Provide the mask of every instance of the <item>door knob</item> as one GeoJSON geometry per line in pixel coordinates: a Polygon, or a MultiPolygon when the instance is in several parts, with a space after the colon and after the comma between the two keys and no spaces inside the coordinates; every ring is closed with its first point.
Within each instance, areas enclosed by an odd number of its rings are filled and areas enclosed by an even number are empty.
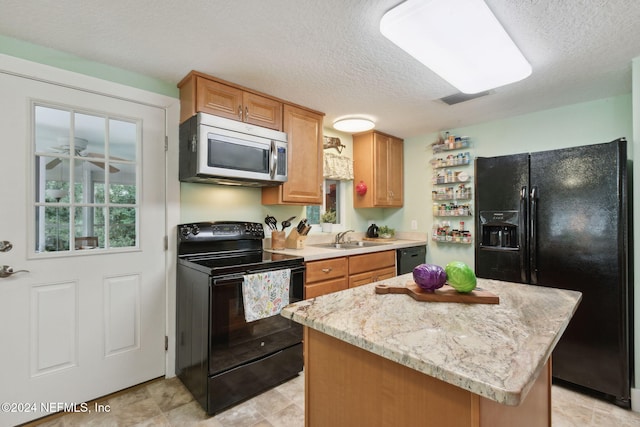
{"type": "Polygon", "coordinates": [[[14,270],[13,267],[6,265],[2,265],[0,268],[0,278],[6,278],[11,276],[14,274],[22,272],[30,272],[27,270],[14,270]]]}
{"type": "Polygon", "coordinates": [[[9,241],[0,241],[0,252],[7,252],[11,250],[13,246],[11,242],[9,241]]]}

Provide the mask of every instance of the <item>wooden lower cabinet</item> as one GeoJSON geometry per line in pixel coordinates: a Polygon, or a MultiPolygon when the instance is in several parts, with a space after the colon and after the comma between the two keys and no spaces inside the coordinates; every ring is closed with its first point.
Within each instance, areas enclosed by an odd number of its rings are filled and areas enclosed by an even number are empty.
{"type": "Polygon", "coordinates": [[[313,298],[330,293],[336,292],[344,290],[348,288],[348,282],[346,276],[338,279],[330,280],[323,281],[306,285],[304,298],[306,299],[313,298]]]}
{"type": "Polygon", "coordinates": [[[364,285],[382,280],[388,279],[396,276],[396,266],[390,267],[357,274],[349,276],[349,288],[351,288],[364,285]]]}
{"type": "Polygon", "coordinates": [[[340,427],[365,426],[394,427],[551,427],[551,361],[547,363],[523,402],[518,406],[506,406],[407,367],[305,326],[304,343],[305,371],[305,427],[325,426],[340,427]]]}
{"type": "Polygon", "coordinates": [[[360,286],[396,276],[396,250],[385,251],[359,255],[349,257],[349,288],[360,286]]]}
{"type": "Polygon", "coordinates": [[[329,293],[343,290],[390,278],[396,276],[396,268],[395,264],[396,256],[395,250],[391,250],[366,254],[312,261],[306,263],[305,299],[312,298],[329,293]]]}
{"type": "Polygon", "coordinates": [[[348,261],[347,257],[341,257],[322,260],[306,262],[306,273],[304,299],[312,298],[329,293],[344,290],[348,288],[348,261]]]}

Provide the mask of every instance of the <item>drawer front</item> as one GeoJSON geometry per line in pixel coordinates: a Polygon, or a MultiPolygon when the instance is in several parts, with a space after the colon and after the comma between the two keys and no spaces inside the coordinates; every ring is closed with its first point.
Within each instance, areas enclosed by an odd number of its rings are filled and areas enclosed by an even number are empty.
{"type": "Polygon", "coordinates": [[[336,258],[319,261],[307,262],[306,265],[306,282],[307,284],[346,276],[348,272],[348,264],[346,256],[340,258],[336,258]]]}
{"type": "Polygon", "coordinates": [[[347,277],[343,277],[338,279],[319,282],[315,283],[305,286],[304,298],[307,299],[330,293],[344,290],[348,288],[347,277]]]}
{"type": "Polygon", "coordinates": [[[367,254],[350,256],[349,261],[349,275],[372,271],[372,268],[395,267],[396,253],[395,249],[388,251],[378,252],[367,254]]]}
{"type": "Polygon", "coordinates": [[[395,267],[387,267],[387,268],[361,273],[356,274],[349,277],[349,288],[357,287],[360,286],[379,281],[391,278],[396,276],[396,272],[395,267]]]}

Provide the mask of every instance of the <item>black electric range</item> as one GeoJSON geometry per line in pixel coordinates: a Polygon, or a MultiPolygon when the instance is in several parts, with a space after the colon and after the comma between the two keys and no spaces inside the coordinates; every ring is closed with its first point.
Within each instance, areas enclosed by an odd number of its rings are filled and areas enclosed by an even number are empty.
{"type": "Polygon", "coordinates": [[[290,269],[289,302],[302,300],[305,272],[303,257],[263,252],[264,229],[260,223],[227,221],[222,222],[201,222],[179,225],[178,230],[176,374],[209,414],[213,414],[275,386],[297,375],[302,369],[302,326],[279,315],[249,322],[245,320],[242,293],[243,277],[249,274],[290,269]]]}

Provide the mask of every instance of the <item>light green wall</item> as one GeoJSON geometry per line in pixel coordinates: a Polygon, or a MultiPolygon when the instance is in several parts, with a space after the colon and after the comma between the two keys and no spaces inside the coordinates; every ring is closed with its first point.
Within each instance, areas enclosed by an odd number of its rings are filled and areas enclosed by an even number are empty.
{"type": "MultiPolygon", "coordinates": [[[[491,156],[545,150],[604,142],[623,136],[631,139],[631,94],[569,106],[463,128],[448,130],[453,134],[470,136],[472,140],[471,156],[491,156]]],[[[430,160],[433,156],[430,145],[437,138],[438,134],[428,134],[405,140],[404,162],[405,202],[403,209],[353,209],[353,182],[344,183],[347,210],[345,227],[364,232],[371,221],[403,231],[410,231],[411,221],[416,219],[419,232],[431,233],[433,221],[431,193],[432,189],[430,160]]],[[[181,222],[235,219],[263,222],[266,215],[270,214],[282,219],[294,215],[298,218],[305,217],[304,208],[293,206],[261,206],[261,192],[260,188],[232,187],[181,183],[181,222]]],[[[431,262],[443,265],[452,260],[460,260],[474,266],[473,246],[430,243],[427,259],[431,262]]],[[[352,157],[352,137],[325,127],[324,135],[340,137],[346,147],[341,155],[352,157]]],[[[473,164],[466,170],[473,176],[473,164]]]]}
{"type": "MultiPolygon", "coordinates": [[[[621,137],[626,137],[632,141],[632,116],[631,93],[615,97],[572,105],[456,129],[447,129],[451,134],[470,137],[472,141],[471,153],[473,157],[482,157],[539,151],[605,142],[621,137]]],[[[438,133],[405,139],[405,205],[404,209],[389,216],[389,220],[399,229],[408,230],[412,219],[417,219],[419,231],[430,233],[433,225],[431,192],[433,187],[431,183],[432,169],[429,162],[433,155],[429,145],[438,138],[438,133]]],[[[438,244],[431,242],[427,256],[428,261],[442,266],[453,260],[460,260],[474,266],[474,254],[472,246],[445,244],[438,244]]],[[[473,175],[473,165],[467,167],[469,175],[473,175]]],[[[469,180],[473,185],[473,177],[469,180]]]]}
{"type": "Polygon", "coordinates": [[[0,34],[0,53],[20,58],[87,75],[141,89],[177,98],[179,97],[178,82],[166,82],[126,70],[86,59],[57,50],[52,49],[9,37],[0,34]]]}

